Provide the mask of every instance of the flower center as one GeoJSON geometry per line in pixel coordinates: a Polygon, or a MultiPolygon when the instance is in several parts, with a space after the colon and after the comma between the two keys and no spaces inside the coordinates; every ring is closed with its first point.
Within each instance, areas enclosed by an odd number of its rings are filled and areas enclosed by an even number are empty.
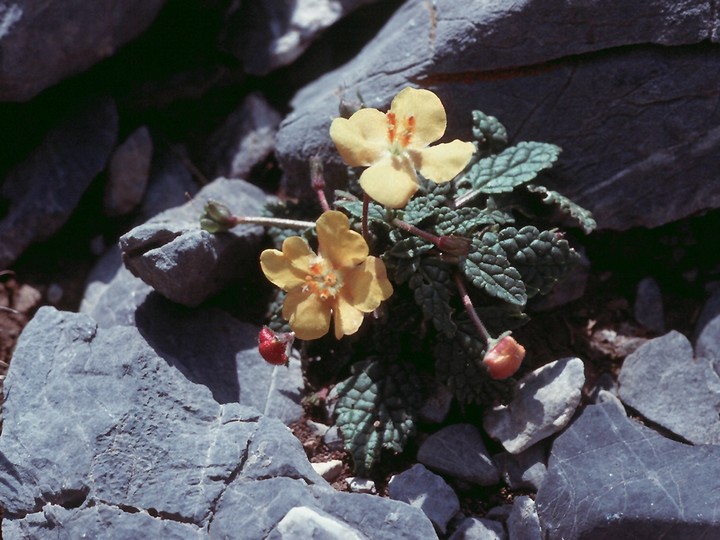
{"type": "Polygon", "coordinates": [[[396,114],[392,112],[386,113],[388,121],[388,138],[391,149],[391,153],[398,155],[402,153],[410,144],[414,133],[415,125],[415,117],[412,115],[398,119],[396,114]]]}
{"type": "Polygon", "coordinates": [[[303,292],[310,292],[318,296],[322,302],[336,297],[342,286],[341,276],[337,272],[326,259],[319,256],[313,259],[310,264],[308,269],[308,273],[305,277],[305,283],[303,287],[303,292]]]}

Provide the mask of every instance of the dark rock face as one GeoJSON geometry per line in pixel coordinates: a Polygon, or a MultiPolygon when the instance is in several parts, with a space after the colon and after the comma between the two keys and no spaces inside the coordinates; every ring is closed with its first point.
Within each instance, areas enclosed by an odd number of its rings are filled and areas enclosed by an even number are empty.
{"type": "Polygon", "coordinates": [[[719,501],[711,495],[720,489],[720,476],[717,469],[720,458],[720,447],[712,445],[690,446],[670,440],[627,418],[619,402],[605,393],[607,402],[587,407],[578,418],[553,444],[547,476],[537,495],[536,504],[545,539],[576,538],[590,539],[613,538],[620,539],[643,538],[711,538],[720,534],[720,525],[717,521],[719,501]]]}
{"type": "Polygon", "coordinates": [[[720,83],[717,48],[716,15],[709,4],[654,2],[526,2],[510,4],[474,3],[470,5],[444,0],[428,4],[421,0],[410,0],[400,8],[371,43],[352,61],[301,90],[293,100],[294,112],[284,119],[278,134],[278,158],[285,171],[287,189],[294,194],[307,190],[307,158],[317,152],[332,165],[332,173],[343,179],[345,171],[327,133],[341,98],[352,99],[359,91],[369,106],[385,110],[393,96],[406,85],[425,87],[435,91],[447,106],[449,137],[470,138],[470,110],[478,109],[498,117],[508,128],[512,141],[535,140],[555,143],[565,149],[549,184],[593,211],[600,227],[621,230],[636,226],[657,226],[720,205],[720,195],[710,180],[719,166],[720,131],[715,128],[720,118],[714,104],[714,90],[720,83]]]}
{"type": "Polygon", "coordinates": [[[115,104],[111,99],[105,99],[92,104],[49,132],[42,143],[21,163],[8,174],[2,187],[2,196],[10,202],[9,212],[0,223],[0,268],[4,268],[13,263],[31,243],[47,239],[57,232],[74,211],[81,197],[92,181],[104,168],[117,139],[118,119],[115,104]]]}
{"type": "Polygon", "coordinates": [[[0,441],[0,504],[4,509],[3,534],[10,537],[47,538],[47,530],[99,537],[110,527],[131,537],[140,533],[173,538],[243,537],[264,538],[293,507],[305,506],[329,514],[359,534],[378,538],[434,538],[432,526],[419,510],[397,502],[367,496],[337,493],[312,469],[299,442],[282,423],[236,401],[219,403],[203,382],[186,378],[187,366],[178,365],[151,340],[146,341],[136,329],[122,325],[102,330],[89,317],[42,308],[26,329],[13,359],[13,369],[5,384],[4,428],[0,441]]]}
{"type": "Polygon", "coordinates": [[[139,35],[148,27],[166,0],[131,0],[123,2],[104,0],[91,3],[75,0],[25,0],[19,3],[7,2],[0,6],[0,101],[24,101],[30,99],[46,88],[69,76],[85,70],[100,60],[110,56],[121,46],[139,35]]]}

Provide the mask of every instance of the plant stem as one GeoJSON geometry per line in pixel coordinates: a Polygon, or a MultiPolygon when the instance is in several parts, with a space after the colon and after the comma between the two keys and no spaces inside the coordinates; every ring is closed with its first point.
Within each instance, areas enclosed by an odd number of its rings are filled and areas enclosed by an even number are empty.
{"type": "Polygon", "coordinates": [[[429,242],[438,247],[441,239],[437,236],[422,230],[402,220],[396,218],[392,221],[397,227],[413,234],[429,242]]]}
{"type": "Polygon", "coordinates": [[[473,323],[487,344],[493,339],[489,333],[475,310],[466,288],[459,273],[455,273],[454,279],[460,293],[463,304],[466,311],[470,317],[473,323]]]}
{"type": "Polygon", "coordinates": [[[287,228],[296,228],[301,229],[315,227],[315,222],[297,220],[280,218],[264,217],[254,217],[234,216],[235,224],[256,224],[264,226],[275,226],[287,228]]]}
{"type": "Polygon", "coordinates": [[[362,235],[368,245],[369,243],[368,216],[369,210],[370,197],[364,192],[363,202],[362,215],[362,220],[361,224],[362,228],[362,235]]]}
{"type": "Polygon", "coordinates": [[[319,156],[315,155],[310,159],[310,163],[311,185],[319,200],[321,207],[324,212],[330,210],[329,205],[324,190],[326,186],[323,173],[323,166],[319,156]]]}
{"type": "Polygon", "coordinates": [[[468,192],[463,195],[456,198],[453,202],[454,208],[459,208],[465,205],[481,194],[480,190],[473,190],[468,192]]]}

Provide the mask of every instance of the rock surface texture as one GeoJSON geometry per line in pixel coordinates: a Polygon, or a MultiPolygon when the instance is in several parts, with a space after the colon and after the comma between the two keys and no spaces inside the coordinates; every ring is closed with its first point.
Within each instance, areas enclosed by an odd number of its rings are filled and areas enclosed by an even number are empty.
{"type": "Polygon", "coordinates": [[[133,0],[122,2],[111,0],[102,0],[89,4],[79,0],[23,0],[0,3],[0,100],[24,101],[30,99],[44,89],[69,76],[85,70],[100,60],[110,56],[121,46],[141,34],[151,23],[166,0],[133,0]]]}
{"type": "Polygon", "coordinates": [[[0,504],[4,509],[3,536],[9,538],[100,537],[110,529],[131,537],[143,533],[165,538],[263,538],[284,533],[295,520],[291,511],[300,507],[317,515],[321,524],[332,524],[363,538],[434,538],[435,532],[420,510],[388,499],[336,492],[312,469],[299,443],[282,423],[236,401],[221,402],[205,385],[185,376],[186,370],[132,327],[99,328],[90,317],[43,308],[27,327],[13,361],[13,370],[5,385],[5,425],[0,441],[0,504]]]}
{"type": "Polygon", "coordinates": [[[720,165],[720,114],[715,105],[716,89],[720,84],[717,13],[711,2],[680,2],[632,0],[521,2],[472,2],[408,0],[356,58],[303,88],[293,99],[294,111],[282,122],[278,137],[278,157],[286,175],[286,187],[291,194],[307,190],[307,158],[317,153],[333,164],[333,174],[345,174],[327,133],[342,98],[353,100],[359,92],[368,106],[386,110],[394,94],[408,85],[436,91],[447,107],[449,130],[445,138],[470,139],[470,110],[477,109],[499,118],[507,127],[512,141],[533,140],[555,143],[565,149],[548,184],[594,212],[600,228],[623,230],[637,226],[653,227],[720,205],[720,193],[709,180],[720,165]]]}

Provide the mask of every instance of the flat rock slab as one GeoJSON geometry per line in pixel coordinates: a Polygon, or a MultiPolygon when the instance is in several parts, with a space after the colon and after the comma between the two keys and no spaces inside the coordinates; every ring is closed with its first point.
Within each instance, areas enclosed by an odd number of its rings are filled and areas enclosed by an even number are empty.
{"type": "Polygon", "coordinates": [[[565,358],[545,365],[522,377],[518,382],[516,395],[508,405],[498,406],[486,411],[483,420],[483,425],[488,434],[502,443],[505,449],[512,454],[517,454],[527,449],[537,442],[561,430],[571,419],[580,401],[582,387],[585,381],[583,361],[578,358],[565,358]]]}
{"type": "Polygon", "coordinates": [[[647,538],[671,538],[675,539],[716,538],[720,536],[720,501],[715,495],[720,489],[720,446],[707,445],[691,446],[670,440],[628,418],[618,400],[604,393],[608,401],[586,407],[582,413],[553,443],[547,476],[536,497],[536,506],[545,538],[549,540],[575,538],[603,538],[624,539],[647,538]]]}
{"type": "Polygon", "coordinates": [[[619,377],[619,394],[622,401],[649,420],[696,444],[720,444],[720,378],[716,371],[715,363],[712,358],[694,357],[692,345],[686,337],[678,332],[672,331],[664,336],[649,341],[625,359],[619,377]]]}
{"type": "Polygon", "coordinates": [[[499,482],[499,472],[488,452],[478,429],[473,424],[455,424],[446,427],[433,434],[424,441],[419,450],[417,457],[418,461],[433,470],[467,482],[483,486],[489,486],[499,482]]]}
{"type": "Polygon", "coordinates": [[[122,236],[120,242],[124,263],[130,271],[168,299],[187,306],[196,306],[258,268],[259,247],[263,231],[261,226],[242,224],[224,233],[213,234],[201,229],[199,222],[205,203],[211,199],[225,204],[235,216],[259,216],[266,197],[261,189],[243,180],[234,180],[219,178],[203,188],[194,199],[182,206],[165,211],[122,236]]]}
{"type": "Polygon", "coordinates": [[[593,211],[600,228],[624,230],[635,226],[653,227],[720,205],[720,194],[711,180],[720,165],[720,113],[715,104],[715,90],[720,84],[720,58],[709,44],[718,42],[718,19],[711,3],[689,3],[667,0],[592,1],[572,4],[572,10],[565,1],[474,2],[407,0],[356,58],[304,87],[291,102],[294,110],[283,122],[278,133],[277,157],[286,175],[286,188],[291,195],[309,192],[307,160],[318,153],[327,164],[326,175],[341,184],[346,173],[327,131],[332,119],[337,116],[340,99],[355,100],[358,92],[368,106],[385,110],[394,96],[405,86],[425,87],[436,92],[445,104],[448,115],[447,140],[471,137],[470,112],[477,109],[496,117],[507,126],[511,141],[540,141],[556,144],[564,148],[550,185],[593,211]]]}
{"type": "Polygon", "coordinates": [[[4,508],[3,535],[28,538],[101,537],[111,528],[132,537],[192,538],[233,537],[241,530],[249,538],[265,538],[294,507],[304,506],[335,519],[358,534],[376,538],[434,538],[433,527],[420,511],[399,502],[335,492],[311,467],[299,442],[280,421],[261,415],[256,409],[235,403],[218,403],[206,386],[190,382],[179,368],[160,355],[132,327],[118,326],[101,330],[90,317],[42,308],[21,335],[5,386],[4,429],[0,439],[0,504],[4,508]]]}

